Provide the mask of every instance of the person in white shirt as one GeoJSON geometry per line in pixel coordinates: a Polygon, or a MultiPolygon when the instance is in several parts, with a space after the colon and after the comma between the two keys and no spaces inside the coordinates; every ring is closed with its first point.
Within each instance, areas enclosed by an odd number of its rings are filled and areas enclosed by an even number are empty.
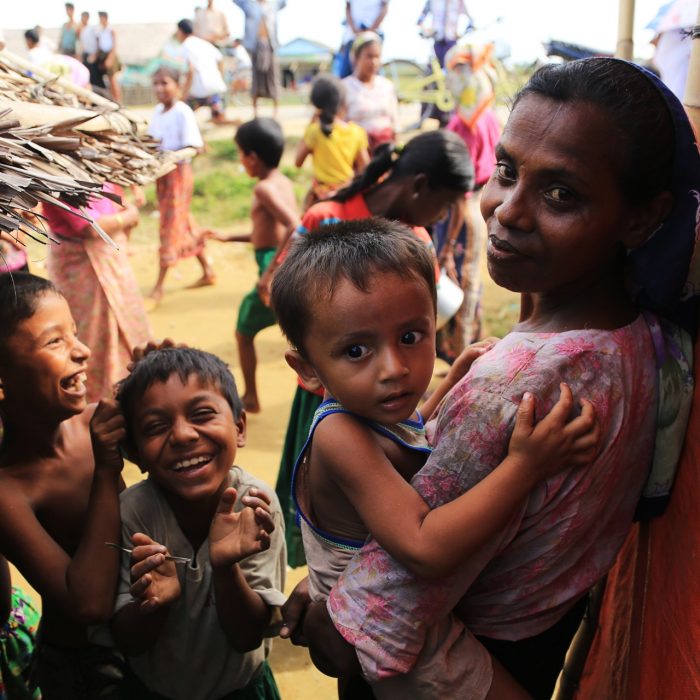
{"type": "Polygon", "coordinates": [[[365,31],[371,31],[377,33],[383,41],[383,34],[380,29],[382,23],[388,11],[388,0],[347,0],[344,23],[345,27],[341,48],[334,64],[334,72],[339,78],[344,78],[352,74],[353,70],[350,53],[352,45],[357,35],[365,31]]]}
{"type": "Polygon", "coordinates": [[[73,57],[53,52],[41,44],[35,28],[26,31],[24,35],[28,53],[29,61],[36,66],[69,80],[75,85],[85,88],[89,86],[89,70],[79,61],[73,57]]]}
{"type": "Polygon", "coordinates": [[[434,39],[434,50],[441,67],[443,67],[445,55],[456,43],[460,35],[460,22],[462,17],[466,17],[469,26],[473,24],[473,20],[463,0],[427,0],[418,20],[418,25],[434,39]]]}
{"type": "Polygon", "coordinates": [[[117,102],[121,102],[121,87],[118,81],[117,76],[121,68],[117,55],[116,48],[116,36],[114,30],[109,24],[108,12],[103,11],[98,12],[99,22],[99,27],[97,31],[98,51],[98,67],[101,73],[106,75],[109,83],[109,87],[112,98],[117,102]]]}
{"type": "MultiPolygon", "coordinates": [[[[156,190],[160,215],[160,225],[159,276],[150,297],[157,303],[161,300],[166,274],[178,261],[186,257],[196,256],[202,268],[202,278],[193,286],[202,286],[214,284],[215,274],[205,253],[205,241],[190,212],[190,206],[194,183],[190,159],[179,161],[175,169],[156,180],[156,190]]],[[[192,109],[180,100],[180,75],[176,70],[162,64],[153,75],[154,92],[159,102],[151,118],[148,131],[151,136],[159,141],[161,150],[177,151],[192,146],[198,153],[203,150],[204,144],[192,109]]]]}
{"type": "Polygon", "coordinates": [[[194,110],[201,106],[208,106],[211,110],[211,120],[221,125],[227,123],[224,112],[223,96],[226,91],[226,85],[222,77],[223,55],[212,43],[193,35],[193,24],[189,19],[182,19],[177,25],[176,38],[183,46],[188,65],[188,69],[182,91],[182,99],[194,110]]]}
{"type": "Polygon", "coordinates": [[[41,65],[50,61],[54,53],[44,46],[41,46],[39,36],[36,29],[30,29],[24,32],[25,43],[27,47],[29,60],[36,65],[41,65]]]}
{"type": "Polygon", "coordinates": [[[88,11],[82,11],[81,16],[79,33],[79,37],[81,48],[80,55],[85,66],[88,68],[90,76],[90,84],[94,87],[105,91],[106,87],[103,76],[98,67],[98,40],[97,31],[95,27],[89,24],[90,16],[88,11]]]}

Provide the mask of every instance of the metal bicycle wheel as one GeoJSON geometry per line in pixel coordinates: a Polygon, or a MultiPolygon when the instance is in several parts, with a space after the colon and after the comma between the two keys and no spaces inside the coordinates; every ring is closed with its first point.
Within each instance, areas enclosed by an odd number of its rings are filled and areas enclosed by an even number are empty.
{"type": "Polygon", "coordinates": [[[412,101],[416,99],[416,93],[422,92],[422,82],[428,74],[427,69],[414,61],[403,59],[394,59],[383,64],[381,68],[381,73],[393,83],[399,100],[408,101],[412,101]]]}

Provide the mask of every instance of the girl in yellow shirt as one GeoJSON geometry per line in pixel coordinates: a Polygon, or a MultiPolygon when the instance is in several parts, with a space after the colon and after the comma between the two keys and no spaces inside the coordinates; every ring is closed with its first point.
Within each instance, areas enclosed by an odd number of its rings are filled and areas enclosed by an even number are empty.
{"type": "Polygon", "coordinates": [[[351,180],[353,176],[363,170],[369,161],[367,133],[359,125],[344,120],[345,108],[345,89],[341,81],[331,75],[320,75],[314,82],[310,96],[310,100],[316,111],[305,132],[296,154],[296,166],[301,167],[308,155],[312,156],[314,181],[304,200],[303,207],[304,211],[320,200],[331,197],[351,180]]]}

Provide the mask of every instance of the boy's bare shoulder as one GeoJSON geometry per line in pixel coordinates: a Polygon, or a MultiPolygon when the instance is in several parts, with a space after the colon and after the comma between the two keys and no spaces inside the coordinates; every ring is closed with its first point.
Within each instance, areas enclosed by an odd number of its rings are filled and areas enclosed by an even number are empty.
{"type": "Polygon", "coordinates": [[[288,198],[289,194],[294,192],[292,181],[280,171],[277,171],[268,177],[257,182],[253,190],[254,194],[258,197],[269,198],[273,199],[283,197],[288,198]]]}

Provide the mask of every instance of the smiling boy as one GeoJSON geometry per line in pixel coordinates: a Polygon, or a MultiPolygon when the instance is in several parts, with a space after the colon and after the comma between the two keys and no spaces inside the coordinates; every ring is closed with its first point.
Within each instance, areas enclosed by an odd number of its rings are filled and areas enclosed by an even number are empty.
{"type": "Polygon", "coordinates": [[[104,546],[104,541],[113,541],[120,531],[118,499],[123,461],[117,447],[124,434],[122,418],[115,401],[105,400],[96,407],[87,405],[85,381],[90,351],[76,336],[76,326],[66,300],[49,281],[23,272],[0,276],[0,415],[4,430],[0,444],[0,551],[13,563],[42,598],[41,638],[34,655],[32,679],[47,700],[96,697],[115,681],[112,667],[106,677],[103,670],[114,661],[112,651],[87,643],[87,625],[106,621],[110,617],[118,569],[118,554],[104,546]]]}
{"type": "Polygon", "coordinates": [[[282,604],[286,556],[283,523],[278,502],[270,488],[234,464],[237,448],[245,446],[246,418],[231,373],[219,357],[189,348],[166,348],[147,354],[120,385],[118,395],[129,433],[128,445],[141,469],[148,472],[148,479],[126,490],[121,497],[122,545],[134,548],[130,560],[124,556],[112,628],[117,645],[128,657],[126,690],[139,697],[197,700],[247,697],[240,693],[256,692],[255,697],[274,699],[280,698],[266,659],[270,647],[263,640],[274,609],[282,604]],[[185,558],[186,564],[168,559],[170,555],[185,558]]]}

